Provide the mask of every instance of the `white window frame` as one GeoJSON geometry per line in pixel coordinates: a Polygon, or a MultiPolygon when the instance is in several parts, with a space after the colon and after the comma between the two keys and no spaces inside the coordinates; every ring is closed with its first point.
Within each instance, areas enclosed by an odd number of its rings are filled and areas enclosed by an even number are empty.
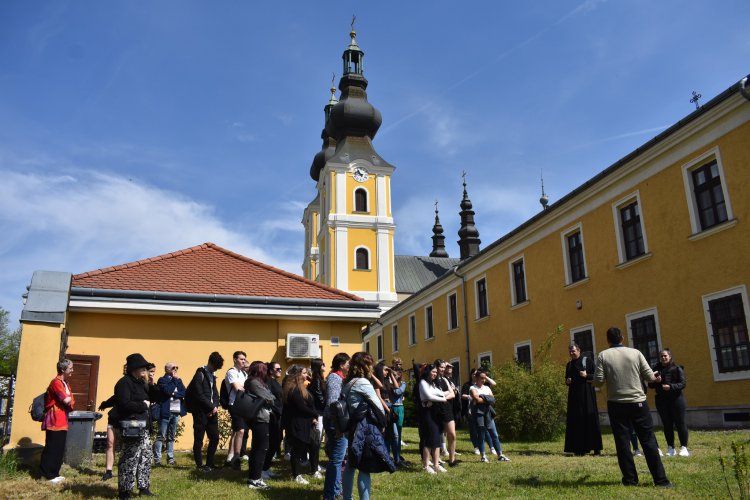
{"type": "Polygon", "coordinates": [[[481,363],[482,358],[489,358],[490,364],[490,366],[493,366],[493,360],[492,351],[484,351],[486,352],[482,352],[478,353],[477,358],[477,367],[480,368],[482,367],[482,361],[481,363]]]}
{"type": "Polygon", "coordinates": [[[565,275],[565,286],[575,285],[589,281],[589,268],[587,264],[583,229],[581,221],[573,226],[560,233],[563,255],[565,275]],[[581,233],[580,234],[582,251],[583,255],[584,277],[576,282],[572,282],[570,260],[567,241],[568,237],[577,232],[581,233]]]}
{"type": "Polygon", "coordinates": [[[477,278],[474,282],[474,295],[475,317],[475,321],[480,320],[486,318],[490,316],[489,303],[489,291],[488,282],[485,274],[477,278]],[[485,298],[487,315],[480,317],[479,314],[480,309],[479,306],[479,296],[478,283],[484,279],[485,289],[485,298]]]}
{"type": "Polygon", "coordinates": [[[354,265],[353,270],[362,271],[372,271],[372,253],[369,248],[365,245],[358,245],[354,250],[353,259],[354,265]],[[367,265],[368,265],[367,269],[363,269],[357,268],[357,251],[361,249],[367,250],[367,265]]]}
{"type": "Polygon", "coordinates": [[[660,321],[657,307],[654,307],[645,309],[624,315],[627,327],[628,341],[628,345],[633,348],[635,348],[632,329],[631,325],[631,321],[640,318],[653,315],[654,317],[657,340],[657,346],[660,351],[664,347],[661,336],[660,327],[660,321]]]}
{"type": "Polygon", "coordinates": [[[533,367],[533,356],[532,343],[530,339],[528,339],[520,342],[514,343],[513,352],[513,359],[518,363],[518,355],[517,357],[519,347],[528,346],[530,355],[530,369],[534,368],[533,367]]]}
{"type": "Polygon", "coordinates": [[[368,340],[366,341],[365,342],[365,347],[364,351],[370,354],[370,341],[368,340]]]}
{"type": "Polygon", "coordinates": [[[391,328],[392,342],[392,353],[398,353],[399,349],[398,332],[398,324],[393,324],[391,328]]]}
{"type": "Polygon", "coordinates": [[[614,225],[618,255],[618,263],[623,264],[636,261],[650,254],[643,212],[643,206],[641,202],[639,190],[636,191],[617,201],[612,204],[612,209],[614,221],[614,225]],[[634,200],[637,204],[639,211],[640,225],[643,238],[644,250],[644,254],[628,260],[626,256],[625,246],[622,229],[621,209],[633,202],[634,200]]]}
{"type": "Polygon", "coordinates": [[[384,359],[384,349],[383,338],[382,333],[381,335],[377,335],[376,340],[376,355],[377,361],[380,361],[384,359]]]}
{"type": "Polygon", "coordinates": [[[717,230],[726,227],[726,224],[735,220],[727,187],[726,177],[723,168],[723,164],[718,146],[716,146],[698,157],[683,165],[682,169],[685,192],[692,232],[691,237],[703,233],[711,234],[717,230]],[[727,214],[727,221],[718,224],[704,230],[700,226],[697,204],[694,195],[694,189],[692,175],[692,171],[703,166],[708,163],[715,158],[719,173],[727,214]]]}
{"type": "Polygon", "coordinates": [[[425,306],[424,311],[425,326],[424,327],[424,336],[425,340],[430,340],[435,338],[434,317],[434,307],[430,304],[425,306]],[[428,336],[430,330],[432,330],[432,336],[428,336]],[[431,312],[428,316],[428,309],[431,312]]]}
{"type": "Polygon", "coordinates": [[[523,254],[515,258],[510,260],[508,264],[511,296],[511,306],[514,306],[524,304],[529,301],[525,262],[525,258],[523,254]],[[524,288],[525,300],[518,302],[515,283],[514,265],[519,262],[522,263],[524,278],[523,286],[524,288]]]}
{"type": "Polygon", "coordinates": [[[593,323],[588,323],[590,324],[582,325],[577,327],[571,328],[569,332],[570,338],[570,344],[571,346],[574,342],[575,333],[590,330],[592,338],[592,347],[594,356],[596,356],[598,352],[597,348],[596,341],[595,331],[593,323]]]}
{"type": "Polygon", "coordinates": [[[357,214],[370,213],[370,196],[369,192],[367,188],[363,186],[357,186],[352,192],[352,197],[353,195],[352,202],[353,202],[352,209],[352,213],[357,214]],[[360,190],[365,191],[366,201],[365,207],[366,209],[364,212],[356,210],[356,193],[360,190]]]}
{"type": "Polygon", "coordinates": [[[454,293],[450,293],[446,296],[447,318],[447,331],[449,332],[457,330],[459,328],[458,313],[458,305],[457,294],[455,291],[454,293]],[[450,297],[455,297],[456,303],[456,307],[455,316],[456,317],[452,318],[452,314],[450,301],[450,297]],[[451,319],[453,319],[456,326],[453,328],[451,328],[451,319]]]}
{"type": "Polygon", "coordinates": [[[709,309],[709,301],[710,301],[733,295],[740,294],[742,299],[746,323],[750,320],[750,305],[748,298],[747,286],[743,283],[742,285],[721,291],[703,295],[702,299],[706,329],[708,337],[709,353],[711,359],[714,381],[720,382],[724,381],[743,380],[750,379],[750,370],[738,371],[720,374],[716,357],[715,344],[709,309]]]}
{"type": "Polygon", "coordinates": [[[407,320],[408,322],[409,346],[413,346],[417,344],[416,327],[416,314],[409,315],[407,320]]]}

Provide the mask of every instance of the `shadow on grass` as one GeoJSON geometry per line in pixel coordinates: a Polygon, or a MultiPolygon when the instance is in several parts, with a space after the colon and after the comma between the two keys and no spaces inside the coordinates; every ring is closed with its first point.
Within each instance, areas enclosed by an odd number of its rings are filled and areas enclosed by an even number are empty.
{"type": "Polygon", "coordinates": [[[62,490],[64,492],[69,492],[82,495],[84,498],[99,497],[112,498],[117,497],[118,493],[116,483],[114,487],[100,482],[87,484],[83,483],[73,483],[65,485],[62,490]]]}
{"type": "Polygon", "coordinates": [[[588,481],[589,475],[584,475],[576,479],[566,480],[547,480],[541,479],[537,476],[531,476],[524,478],[515,478],[508,481],[515,486],[523,487],[556,488],[573,488],[595,486],[611,486],[621,484],[618,480],[607,481],[588,481]]]}

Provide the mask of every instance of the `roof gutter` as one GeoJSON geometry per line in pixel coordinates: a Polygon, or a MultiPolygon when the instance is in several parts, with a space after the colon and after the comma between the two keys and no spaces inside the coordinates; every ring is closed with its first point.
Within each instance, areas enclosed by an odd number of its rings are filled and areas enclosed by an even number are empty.
{"type": "Polygon", "coordinates": [[[195,302],[221,304],[263,305],[303,307],[308,308],[326,308],[372,310],[379,310],[379,303],[371,301],[365,301],[297,298],[216,294],[206,294],[171,292],[109,289],[71,287],[71,297],[91,297],[104,301],[121,299],[130,300],[146,300],[166,302],[195,302]]]}

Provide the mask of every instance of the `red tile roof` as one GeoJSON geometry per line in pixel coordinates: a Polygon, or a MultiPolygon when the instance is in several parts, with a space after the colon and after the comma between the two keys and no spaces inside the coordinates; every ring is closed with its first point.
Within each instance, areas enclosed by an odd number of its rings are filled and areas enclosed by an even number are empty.
{"type": "Polygon", "coordinates": [[[251,296],[339,300],[349,301],[362,299],[352,294],[324,285],[232,252],[212,243],[205,244],[138,261],[74,275],[73,287],[109,289],[251,296]]]}

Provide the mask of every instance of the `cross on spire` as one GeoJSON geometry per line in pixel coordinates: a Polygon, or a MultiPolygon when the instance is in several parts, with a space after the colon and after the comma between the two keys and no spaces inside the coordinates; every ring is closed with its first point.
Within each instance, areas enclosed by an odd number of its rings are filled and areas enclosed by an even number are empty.
{"type": "Polygon", "coordinates": [[[697,111],[700,107],[699,100],[703,96],[695,91],[692,91],[692,97],[690,100],[691,103],[695,104],[696,109],[697,111]]]}
{"type": "Polygon", "coordinates": [[[354,26],[356,18],[356,15],[353,15],[352,18],[351,25],[351,29],[353,33],[355,30],[354,26]]]}

